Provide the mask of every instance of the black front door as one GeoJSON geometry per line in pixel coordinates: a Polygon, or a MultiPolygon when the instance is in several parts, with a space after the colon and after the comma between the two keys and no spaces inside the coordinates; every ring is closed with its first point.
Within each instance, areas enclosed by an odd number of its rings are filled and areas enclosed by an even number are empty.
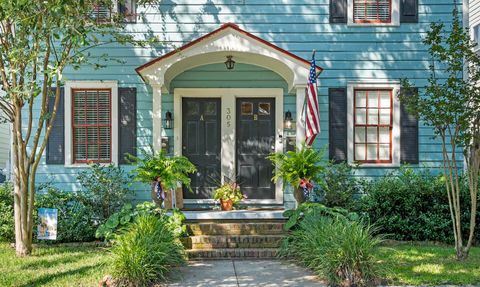
{"type": "Polygon", "coordinates": [[[241,189],[244,194],[250,199],[275,199],[275,185],[271,182],[273,167],[271,162],[265,158],[269,154],[274,151],[275,143],[275,100],[270,98],[237,98],[236,146],[236,168],[241,189]]]}
{"type": "Polygon", "coordinates": [[[221,159],[220,161],[221,139],[221,128],[220,124],[221,120],[221,103],[220,99],[212,98],[183,98],[182,107],[183,120],[182,121],[182,154],[188,158],[197,168],[197,172],[191,175],[191,184],[193,192],[189,192],[185,187],[183,190],[183,195],[185,199],[207,199],[212,198],[212,192],[217,186],[220,179],[221,159]]]}

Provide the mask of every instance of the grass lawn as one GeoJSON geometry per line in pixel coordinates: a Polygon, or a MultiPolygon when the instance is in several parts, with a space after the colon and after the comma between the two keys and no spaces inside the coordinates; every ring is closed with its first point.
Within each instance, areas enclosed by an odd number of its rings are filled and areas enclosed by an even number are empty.
{"type": "Polygon", "coordinates": [[[456,261],[453,247],[408,245],[399,245],[390,247],[381,247],[378,257],[387,269],[387,278],[391,280],[393,284],[402,285],[406,284],[411,285],[445,285],[449,284],[462,285],[470,284],[475,285],[480,285],[480,247],[472,248],[469,258],[465,261],[456,261]]]}
{"type": "Polygon", "coordinates": [[[8,244],[0,243],[0,286],[98,286],[99,280],[108,273],[106,264],[109,257],[104,249],[92,247],[49,247],[34,249],[33,256],[26,258],[16,258],[14,250],[8,244]]]}
{"type": "MultiPolygon", "coordinates": [[[[13,249],[4,243],[0,243],[0,286],[97,286],[100,279],[108,272],[108,254],[103,248],[87,247],[43,247],[34,250],[33,256],[26,258],[17,258],[13,249]]],[[[480,285],[480,247],[472,249],[469,259],[462,262],[455,261],[453,247],[408,245],[398,245],[390,247],[381,247],[377,256],[382,264],[386,265],[387,273],[386,277],[394,284],[424,285],[455,284],[462,285],[469,284],[480,285]]]]}

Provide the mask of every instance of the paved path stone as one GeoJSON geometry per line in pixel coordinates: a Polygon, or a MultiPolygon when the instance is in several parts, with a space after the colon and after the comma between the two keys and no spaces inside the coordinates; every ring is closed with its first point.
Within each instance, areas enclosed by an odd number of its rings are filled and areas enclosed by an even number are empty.
{"type": "Polygon", "coordinates": [[[169,287],[205,287],[209,286],[216,287],[252,287],[256,286],[267,287],[305,287],[324,286],[312,272],[289,262],[278,260],[209,260],[207,261],[192,261],[186,266],[174,271],[172,275],[172,283],[168,284],[169,287]]]}

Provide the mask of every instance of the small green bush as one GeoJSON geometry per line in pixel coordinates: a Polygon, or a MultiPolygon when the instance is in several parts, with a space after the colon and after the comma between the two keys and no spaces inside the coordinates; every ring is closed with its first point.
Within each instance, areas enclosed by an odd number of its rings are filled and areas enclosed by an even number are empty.
{"type": "Polygon", "coordinates": [[[107,219],[105,223],[101,224],[96,231],[96,237],[100,239],[102,238],[108,241],[114,239],[116,233],[131,224],[138,216],[151,215],[155,215],[161,217],[168,217],[167,222],[169,227],[177,238],[186,234],[186,226],[183,224],[186,218],[184,214],[178,209],[171,210],[171,214],[167,216],[166,211],[157,207],[153,202],[144,202],[134,207],[129,203],[125,204],[120,211],[113,214],[107,219]]]}
{"type": "Polygon", "coordinates": [[[340,163],[335,163],[330,161],[320,175],[321,181],[314,190],[314,192],[312,196],[314,201],[318,201],[328,207],[338,207],[353,211],[358,209],[358,201],[356,196],[362,193],[362,181],[353,175],[353,166],[350,165],[344,162],[340,163]]]}
{"type": "Polygon", "coordinates": [[[120,210],[127,201],[129,196],[132,192],[128,187],[132,179],[132,177],[126,173],[119,167],[112,164],[105,166],[97,164],[92,164],[87,170],[80,172],[77,178],[83,187],[83,198],[84,204],[92,207],[99,222],[103,223],[114,213],[120,210]]]}
{"type": "Polygon", "coordinates": [[[122,285],[129,286],[145,286],[158,280],[165,280],[168,273],[172,267],[184,264],[185,260],[185,254],[183,246],[173,233],[166,218],[153,215],[141,215],[119,235],[115,238],[114,243],[111,249],[113,269],[113,275],[122,285]]]}
{"type": "MultiPolygon", "coordinates": [[[[441,176],[434,176],[426,170],[416,172],[409,168],[402,168],[397,172],[388,174],[365,185],[366,196],[361,199],[362,209],[368,216],[371,222],[378,226],[381,234],[387,234],[389,238],[397,240],[416,241],[437,241],[450,243],[454,241],[447,195],[445,188],[445,182],[441,176]]],[[[460,199],[465,211],[469,210],[470,203],[468,202],[467,187],[464,188],[465,195],[460,199]]],[[[469,221],[469,212],[464,212],[462,218],[465,236],[468,231],[469,221]]]]}
{"type": "Polygon", "coordinates": [[[359,218],[357,214],[353,212],[349,212],[348,210],[341,208],[331,208],[319,203],[305,202],[300,205],[297,209],[286,210],[283,214],[284,217],[289,218],[284,226],[284,230],[296,229],[304,218],[308,216],[319,217],[325,216],[328,217],[337,217],[341,216],[351,220],[355,220],[359,218]]]}
{"type": "Polygon", "coordinates": [[[35,207],[38,208],[54,208],[58,209],[57,242],[76,242],[93,241],[95,238],[95,231],[99,223],[95,220],[96,216],[92,207],[85,204],[82,199],[83,197],[73,192],[65,192],[61,191],[56,188],[49,185],[40,186],[36,196],[35,207]]]}
{"type": "Polygon", "coordinates": [[[12,242],[14,239],[14,218],[13,203],[14,205],[13,188],[10,183],[4,183],[0,185],[0,241],[5,241],[12,242]]]}
{"type": "Polygon", "coordinates": [[[381,275],[381,268],[376,262],[374,256],[376,249],[381,242],[381,239],[373,235],[374,229],[372,226],[365,224],[360,221],[351,221],[343,216],[332,217],[330,216],[319,216],[313,213],[306,215],[297,228],[290,233],[284,241],[281,248],[280,255],[283,256],[293,257],[316,272],[319,276],[327,278],[330,284],[334,286],[340,284],[348,286],[363,286],[369,284],[381,275]]]}

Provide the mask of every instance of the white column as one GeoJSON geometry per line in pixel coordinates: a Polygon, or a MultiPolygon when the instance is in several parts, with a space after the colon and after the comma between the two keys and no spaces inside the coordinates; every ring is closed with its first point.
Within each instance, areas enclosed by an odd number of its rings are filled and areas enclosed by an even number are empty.
{"type": "Polygon", "coordinates": [[[160,151],[161,149],[162,127],[162,118],[161,95],[161,86],[157,85],[152,85],[153,93],[153,105],[152,109],[153,113],[153,127],[152,138],[154,151],[160,151]]]}
{"type": "Polygon", "coordinates": [[[305,117],[304,119],[305,112],[304,108],[306,93],[306,86],[297,86],[296,89],[296,145],[297,147],[301,147],[301,146],[305,140],[305,117]]]}
{"type": "Polygon", "coordinates": [[[221,178],[222,184],[225,176],[230,178],[237,174],[235,162],[236,153],[236,132],[235,128],[236,122],[236,99],[235,94],[228,91],[223,92],[219,92],[221,99],[221,146],[221,178]]]}

